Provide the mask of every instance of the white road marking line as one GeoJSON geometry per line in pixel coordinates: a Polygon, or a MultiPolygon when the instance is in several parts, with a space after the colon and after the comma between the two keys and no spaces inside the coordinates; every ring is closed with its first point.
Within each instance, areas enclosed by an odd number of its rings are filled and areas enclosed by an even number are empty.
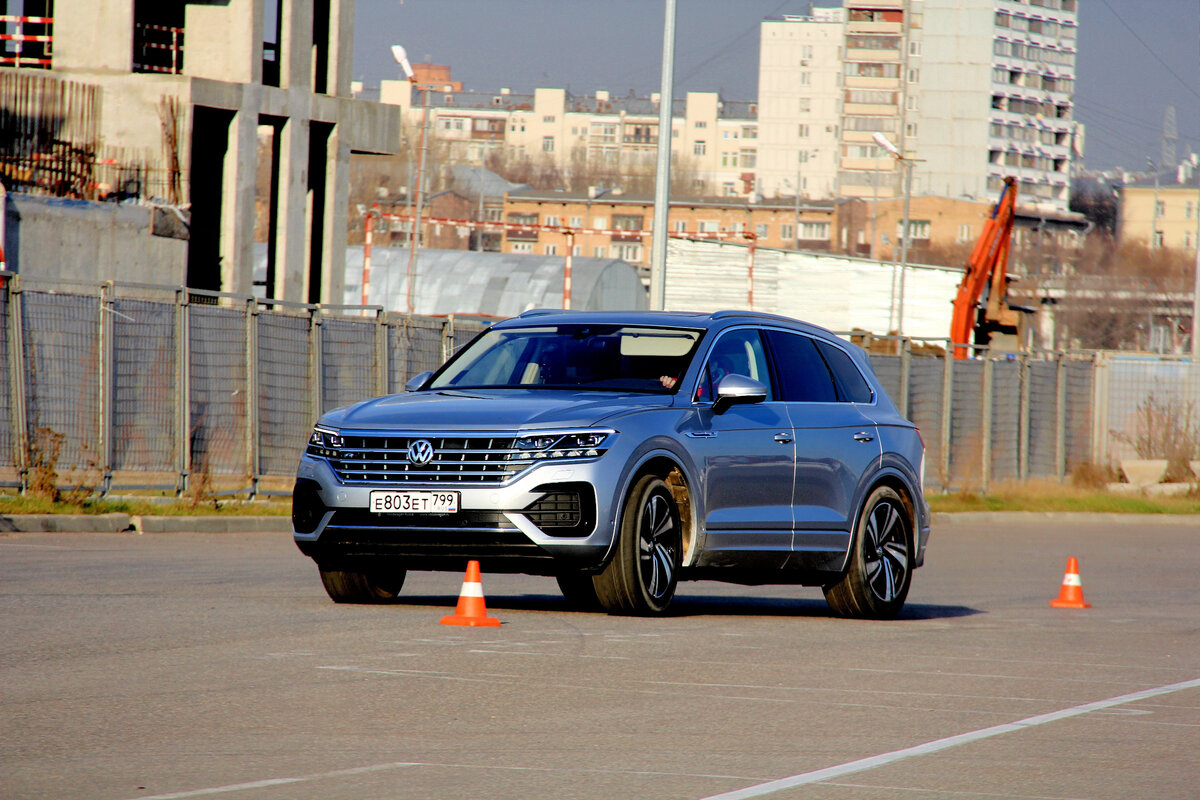
{"type": "Polygon", "coordinates": [[[787,789],[823,782],[846,775],[866,771],[907,759],[939,752],[985,739],[1034,727],[1158,696],[1200,687],[1200,678],[1178,683],[1157,687],[1023,719],[925,743],[913,747],[882,754],[757,785],[708,797],[702,800],[746,800],[771,794],[787,789]]]}
{"type": "Polygon", "coordinates": [[[392,762],[382,764],[338,770],[293,777],[270,779],[133,798],[129,800],[182,800],[186,798],[201,797],[350,776],[414,767],[422,767],[513,771],[518,772],[620,775],[682,778],[706,778],[728,780],[745,779],[745,776],[722,774],[702,774],[640,770],[598,769],[572,769],[564,770],[555,768],[485,765],[430,762],[392,762]]]}

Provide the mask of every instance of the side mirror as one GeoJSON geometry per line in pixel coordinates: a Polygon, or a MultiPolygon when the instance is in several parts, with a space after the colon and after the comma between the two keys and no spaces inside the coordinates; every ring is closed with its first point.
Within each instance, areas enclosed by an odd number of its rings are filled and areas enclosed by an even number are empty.
{"type": "Polygon", "coordinates": [[[767,389],[765,385],[744,375],[736,374],[729,374],[720,380],[716,388],[716,395],[713,405],[714,413],[721,414],[731,406],[737,404],[750,404],[762,402],[767,398],[767,389]]]}
{"type": "Polygon", "coordinates": [[[405,385],[405,391],[410,392],[415,392],[422,388],[426,382],[432,375],[432,371],[423,371],[409,380],[405,385]]]}

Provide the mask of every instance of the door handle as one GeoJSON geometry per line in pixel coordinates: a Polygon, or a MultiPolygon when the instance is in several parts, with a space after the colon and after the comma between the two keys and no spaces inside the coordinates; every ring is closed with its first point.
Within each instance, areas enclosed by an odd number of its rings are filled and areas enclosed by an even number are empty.
{"type": "Polygon", "coordinates": [[[780,432],[782,433],[778,433],[773,437],[775,442],[782,444],[787,444],[793,442],[793,436],[788,433],[784,433],[780,432]]]}
{"type": "Polygon", "coordinates": [[[856,441],[863,442],[868,442],[872,441],[874,437],[871,433],[865,432],[856,432],[853,437],[856,441]]]}
{"type": "Polygon", "coordinates": [[[686,437],[693,438],[715,438],[718,433],[711,431],[692,431],[684,433],[686,437]]]}

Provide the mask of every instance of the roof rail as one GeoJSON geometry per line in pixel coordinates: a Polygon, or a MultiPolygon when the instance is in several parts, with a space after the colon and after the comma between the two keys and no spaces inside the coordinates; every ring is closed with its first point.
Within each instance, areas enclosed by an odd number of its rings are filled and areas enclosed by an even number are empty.
{"type": "Polygon", "coordinates": [[[573,312],[574,309],[537,308],[524,311],[517,318],[535,317],[556,314],[573,312]]]}

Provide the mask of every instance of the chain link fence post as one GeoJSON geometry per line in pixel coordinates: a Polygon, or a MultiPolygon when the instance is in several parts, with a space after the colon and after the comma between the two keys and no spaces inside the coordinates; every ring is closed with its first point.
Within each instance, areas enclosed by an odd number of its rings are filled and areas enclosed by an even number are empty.
{"type": "Polygon", "coordinates": [[[12,409],[14,434],[14,462],[18,472],[21,494],[25,493],[28,488],[30,445],[27,405],[25,354],[25,333],[22,295],[19,276],[13,276],[9,281],[10,343],[10,363],[13,404],[12,409]]]}
{"type": "Polygon", "coordinates": [[[245,432],[246,464],[249,485],[248,494],[251,501],[257,496],[260,472],[260,430],[259,397],[260,375],[258,367],[258,321],[259,307],[257,298],[252,296],[246,299],[245,343],[246,369],[246,428],[245,432]]]}
{"type": "Polygon", "coordinates": [[[981,407],[981,443],[980,450],[981,492],[986,495],[988,491],[992,468],[993,422],[994,359],[989,351],[984,354],[982,366],[981,407]]]}
{"type": "Polygon", "coordinates": [[[954,360],[952,346],[948,341],[945,355],[943,357],[943,378],[941,411],[942,415],[940,432],[940,462],[938,466],[939,472],[942,477],[943,491],[948,491],[953,484],[953,480],[950,474],[950,467],[952,438],[951,434],[954,367],[954,360]]]}
{"type": "Polygon", "coordinates": [[[1067,401],[1066,364],[1064,357],[1064,352],[1056,352],[1056,418],[1055,461],[1056,477],[1060,483],[1064,480],[1066,472],[1066,439],[1067,423],[1066,419],[1067,401]]]}
{"type": "Polygon", "coordinates": [[[1019,384],[1020,388],[1019,405],[1018,438],[1018,480],[1024,481],[1029,479],[1030,424],[1030,388],[1031,366],[1028,353],[1021,353],[1019,363],[1019,384]]]}
{"type": "Polygon", "coordinates": [[[375,393],[380,395],[389,394],[389,386],[390,364],[388,342],[389,335],[386,310],[381,306],[376,313],[375,337],[376,341],[376,370],[375,393]]]}
{"type": "Polygon", "coordinates": [[[191,459],[191,430],[190,377],[191,373],[190,352],[190,305],[186,288],[181,287],[176,290],[175,299],[177,383],[176,388],[176,465],[177,479],[176,494],[181,497],[187,492],[189,480],[191,459]]]}
{"type": "Polygon", "coordinates": [[[97,416],[98,461],[101,472],[100,496],[106,496],[111,486],[112,474],[112,456],[114,380],[114,324],[113,281],[101,283],[99,292],[100,312],[98,316],[98,398],[99,412],[97,416]]]}

